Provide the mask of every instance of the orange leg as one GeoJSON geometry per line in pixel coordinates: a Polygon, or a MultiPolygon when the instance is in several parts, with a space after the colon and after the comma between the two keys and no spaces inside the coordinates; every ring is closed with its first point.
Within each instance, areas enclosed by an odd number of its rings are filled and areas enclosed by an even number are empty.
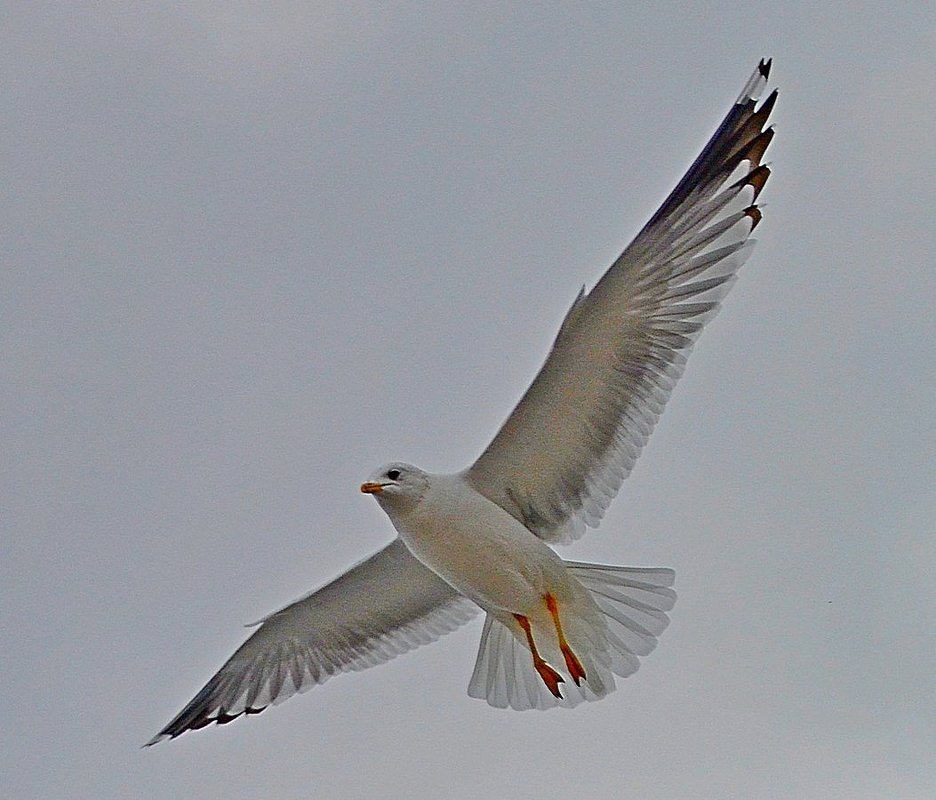
{"type": "Polygon", "coordinates": [[[558,684],[564,682],[562,676],[546,663],[539,654],[534,642],[529,621],[526,616],[518,614],[512,614],[525,633],[533,659],[534,667],[549,690],[557,698],[562,699],[558,684]]]}
{"type": "Polygon", "coordinates": [[[553,619],[556,629],[561,651],[564,657],[569,674],[577,686],[580,685],[582,679],[586,679],[586,675],[581,663],[568,644],[565,638],[558,611],[558,605],[554,597],[550,594],[546,594],[544,597],[545,604],[553,619]]]}

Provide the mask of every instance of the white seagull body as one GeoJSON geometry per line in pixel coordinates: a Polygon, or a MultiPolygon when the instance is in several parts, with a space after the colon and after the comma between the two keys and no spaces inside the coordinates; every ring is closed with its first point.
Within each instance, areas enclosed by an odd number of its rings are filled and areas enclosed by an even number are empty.
{"type": "Polygon", "coordinates": [[[265,709],[340,672],[370,667],[452,631],[483,609],[486,618],[469,693],[499,707],[542,709],[603,698],[615,688],[615,676],[631,675],[665,628],[675,600],[673,570],[605,566],[563,561],[549,545],[570,542],[597,525],[644,446],[703,326],[713,317],[754,243],[749,236],[762,217],[756,201],[770,173],[761,161],[774,132],[765,126],[777,96],[774,91],[758,109],[755,103],[766,85],[770,62],[761,62],[719,128],[666,201],[590,292],[582,291],[568,312],[545,363],[522,399],[479,459],[462,473],[438,476],[398,462],[379,469],[360,488],[375,497],[398,531],[398,538],[327,585],[268,616],[190,703],[148,744],[265,709]]]}

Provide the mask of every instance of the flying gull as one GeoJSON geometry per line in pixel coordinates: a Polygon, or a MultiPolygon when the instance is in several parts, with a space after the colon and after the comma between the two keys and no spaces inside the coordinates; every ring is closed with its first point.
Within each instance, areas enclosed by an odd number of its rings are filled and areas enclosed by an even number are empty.
{"type": "Polygon", "coordinates": [[[170,723],[147,744],[266,709],[341,672],[366,669],[433,640],[471,620],[480,609],[486,614],[469,694],[499,708],[542,709],[601,699],[615,689],[615,676],[630,676],[664,630],[676,599],[672,569],[632,568],[565,561],[549,546],[571,542],[599,523],[649,437],[704,325],[714,316],[752,248],[751,234],[763,216],[756,202],[771,172],[762,160],[774,133],[766,125],[777,96],[776,90],[758,107],[770,71],[770,61],[761,61],[719,127],[667,199],[590,291],[582,290],[567,313],[542,369],[491,442],[475,462],[457,474],[433,474],[401,462],[378,468],[360,488],[375,498],[399,534],[391,543],[324,586],[257,622],[258,628],[170,723]]]}

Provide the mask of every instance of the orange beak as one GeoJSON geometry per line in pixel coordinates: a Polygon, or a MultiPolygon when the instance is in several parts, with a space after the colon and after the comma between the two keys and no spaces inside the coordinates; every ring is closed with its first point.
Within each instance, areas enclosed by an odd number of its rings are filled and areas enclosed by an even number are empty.
{"type": "Polygon", "coordinates": [[[374,482],[366,482],[361,485],[360,490],[362,493],[371,494],[377,494],[383,491],[383,484],[374,482]]]}

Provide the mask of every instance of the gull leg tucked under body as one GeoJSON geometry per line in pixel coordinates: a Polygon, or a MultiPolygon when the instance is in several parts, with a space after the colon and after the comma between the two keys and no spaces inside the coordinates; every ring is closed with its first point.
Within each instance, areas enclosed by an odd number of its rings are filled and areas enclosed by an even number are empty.
{"type": "Polygon", "coordinates": [[[582,679],[586,678],[586,674],[579,660],[568,644],[564,634],[560,618],[558,605],[555,599],[551,594],[546,594],[543,599],[552,617],[555,625],[558,641],[569,673],[576,685],[580,685],[582,679]]]}
{"type": "MultiPolygon", "coordinates": [[[[562,695],[557,684],[564,682],[563,677],[545,662],[540,655],[536,647],[529,619],[524,615],[515,613],[513,616],[523,631],[532,656],[534,668],[540,676],[546,686],[555,697],[561,699],[562,695]]],[[[586,678],[586,674],[578,658],[571,649],[564,634],[559,616],[558,604],[552,594],[547,593],[543,598],[544,603],[553,619],[560,648],[563,655],[568,673],[576,685],[580,687],[582,679],[586,678]]]]}
{"type": "Polygon", "coordinates": [[[533,665],[535,669],[552,695],[561,699],[562,695],[559,689],[559,683],[565,682],[562,676],[546,663],[539,654],[535,644],[529,620],[526,616],[519,614],[513,614],[514,618],[523,630],[532,655],[533,665]]]}

